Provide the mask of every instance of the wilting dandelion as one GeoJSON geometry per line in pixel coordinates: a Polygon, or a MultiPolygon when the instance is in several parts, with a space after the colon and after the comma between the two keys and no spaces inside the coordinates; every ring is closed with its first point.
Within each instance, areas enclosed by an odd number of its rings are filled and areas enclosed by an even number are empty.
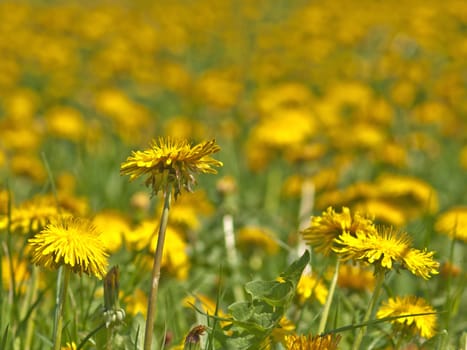
{"type": "Polygon", "coordinates": [[[160,137],[157,142],[153,141],[150,148],[143,151],[134,151],[121,166],[120,171],[122,175],[129,175],[131,181],[141,176],[147,176],[145,184],[152,188],[153,194],[157,195],[160,190],[165,191],[166,187],[169,183],[173,185],[175,198],[181,193],[181,189],[184,188],[191,192],[196,182],[195,175],[199,173],[218,173],[213,167],[219,167],[223,165],[220,161],[213,159],[210,155],[219,151],[220,147],[216,144],[215,140],[205,141],[193,147],[185,140],[180,140],[169,137],[165,138],[160,137]]]}
{"type": "Polygon", "coordinates": [[[219,161],[210,156],[221,149],[214,140],[206,141],[192,147],[187,140],[181,140],[170,137],[160,137],[157,142],[153,141],[149,149],[142,151],[134,151],[121,166],[120,171],[121,175],[130,175],[130,181],[142,176],[146,176],[145,184],[151,187],[152,193],[156,195],[162,190],[165,199],[160,223],[156,249],[154,255],[154,262],[152,274],[152,280],[147,315],[144,346],[145,350],[151,350],[153,330],[154,326],[155,304],[158,289],[165,237],[170,207],[172,191],[176,200],[183,188],[191,193],[196,182],[195,175],[202,173],[218,173],[213,167],[218,167],[224,165],[219,161]]]}

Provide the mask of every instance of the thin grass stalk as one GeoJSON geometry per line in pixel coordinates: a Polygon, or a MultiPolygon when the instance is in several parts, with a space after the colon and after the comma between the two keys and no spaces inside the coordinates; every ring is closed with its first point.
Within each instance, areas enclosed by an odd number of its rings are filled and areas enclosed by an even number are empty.
{"type": "Polygon", "coordinates": [[[54,339],[54,350],[60,350],[61,346],[62,329],[63,321],[63,316],[65,305],[67,293],[68,286],[70,277],[70,269],[66,268],[63,265],[58,268],[57,287],[57,294],[55,312],[53,339],[54,339]],[[63,283],[61,283],[62,277],[63,275],[63,283]]]}
{"type": "MultiPolygon", "coordinates": [[[[377,271],[377,277],[374,290],[368,307],[363,320],[361,323],[365,324],[369,321],[371,316],[373,313],[380,295],[385,277],[384,271],[377,271]]],[[[367,328],[366,326],[360,328],[354,341],[352,349],[355,350],[359,350],[363,338],[366,333],[367,328]]]]}
{"type": "MultiPolygon", "coordinates": [[[[26,300],[25,306],[29,307],[37,297],[38,285],[38,274],[39,272],[37,267],[33,265],[32,270],[32,274],[31,281],[29,284],[26,300]]],[[[34,308],[28,318],[26,328],[25,340],[23,345],[24,349],[31,349],[31,344],[32,338],[34,331],[34,324],[33,320],[36,313],[36,308],[34,308]]],[[[25,315],[27,311],[25,307],[21,315],[25,315]]]]}
{"type": "Polygon", "coordinates": [[[167,225],[169,216],[172,192],[172,188],[169,182],[164,193],[165,200],[160,222],[157,244],[154,259],[151,282],[151,287],[149,295],[148,303],[146,324],[144,342],[144,350],[151,350],[154,329],[156,308],[156,303],[159,283],[162,258],[167,225]]]}
{"type": "Polygon", "coordinates": [[[334,274],[331,283],[325,304],[323,309],[318,330],[318,334],[322,334],[324,332],[329,314],[330,309],[335,291],[335,286],[336,288],[338,278],[339,270],[339,265],[340,263],[338,259],[336,262],[334,274]]]}

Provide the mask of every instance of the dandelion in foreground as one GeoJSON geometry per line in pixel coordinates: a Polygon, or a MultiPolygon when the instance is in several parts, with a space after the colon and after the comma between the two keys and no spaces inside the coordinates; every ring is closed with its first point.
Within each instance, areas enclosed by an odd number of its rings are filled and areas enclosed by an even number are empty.
{"type": "Polygon", "coordinates": [[[318,335],[314,336],[308,335],[285,335],[286,347],[287,350],[320,350],[324,349],[329,350],[336,350],[341,337],[338,335],[329,334],[327,335],[318,335]]]}
{"type": "Polygon", "coordinates": [[[406,330],[427,339],[432,338],[435,334],[436,322],[437,320],[435,311],[432,306],[427,303],[424,299],[413,296],[408,296],[404,297],[399,297],[391,298],[384,302],[375,315],[379,319],[390,317],[394,317],[407,315],[407,317],[399,317],[390,321],[392,324],[400,330],[406,330]]]}
{"type": "Polygon", "coordinates": [[[187,140],[182,140],[169,137],[162,137],[153,142],[149,149],[142,151],[134,151],[120,167],[120,174],[129,175],[131,181],[141,176],[146,176],[145,184],[151,187],[155,196],[162,190],[164,197],[164,202],[157,239],[157,244],[155,250],[147,315],[144,342],[144,350],[152,349],[152,342],[155,320],[155,309],[162,261],[163,251],[172,194],[172,191],[176,200],[183,188],[189,192],[193,192],[193,187],[196,183],[195,175],[202,173],[218,173],[213,167],[219,167],[224,164],[210,156],[221,149],[214,140],[205,141],[192,147],[187,140]]]}
{"type": "Polygon", "coordinates": [[[373,233],[377,230],[371,220],[361,215],[357,212],[352,217],[349,208],[343,207],[341,213],[337,213],[333,208],[329,207],[321,216],[312,217],[310,226],[301,232],[303,238],[307,243],[315,248],[317,252],[321,252],[325,255],[329,254],[335,246],[335,239],[345,233],[351,236],[355,236],[357,232],[373,233]]]}
{"type": "Polygon", "coordinates": [[[107,263],[107,254],[104,250],[104,245],[95,227],[88,220],[77,218],[68,217],[61,220],[56,220],[47,225],[44,229],[29,240],[29,244],[32,248],[32,262],[37,265],[55,269],[62,265],[74,272],[80,274],[84,273],[95,276],[101,280],[106,273],[107,263]]]}
{"type": "Polygon", "coordinates": [[[374,265],[378,271],[388,271],[397,266],[408,270],[417,276],[425,279],[429,279],[431,274],[438,274],[439,263],[433,260],[434,252],[421,251],[411,247],[411,241],[408,235],[405,233],[395,231],[390,227],[386,227],[372,234],[368,234],[364,232],[358,232],[355,236],[345,233],[335,240],[338,247],[332,249],[339,255],[342,260],[351,260],[365,262],[374,265]]]}
{"type": "Polygon", "coordinates": [[[181,140],[169,137],[165,138],[161,137],[158,141],[153,140],[150,148],[143,151],[133,151],[131,156],[121,165],[120,172],[123,175],[129,175],[131,181],[141,176],[147,176],[145,184],[152,187],[153,194],[157,195],[159,191],[164,190],[166,185],[169,183],[173,184],[175,198],[181,193],[181,189],[184,188],[191,193],[196,182],[194,175],[201,173],[209,173],[214,174],[218,172],[212,167],[221,167],[223,163],[211,157],[211,154],[218,152],[220,148],[214,140],[206,141],[198,144],[192,147],[187,140],[181,140]]]}
{"type": "Polygon", "coordinates": [[[90,221],[79,218],[65,217],[67,218],[57,219],[48,224],[44,229],[28,241],[32,249],[32,262],[37,265],[54,269],[59,269],[59,277],[57,280],[57,295],[55,309],[55,315],[53,331],[54,346],[54,350],[60,350],[63,318],[63,311],[67,294],[68,285],[71,272],[82,274],[83,272],[101,279],[105,276],[107,265],[107,254],[104,250],[104,244],[100,239],[100,235],[90,221]],[[63,282],[62,280],[62,271],[64,270],[63,282]]]}

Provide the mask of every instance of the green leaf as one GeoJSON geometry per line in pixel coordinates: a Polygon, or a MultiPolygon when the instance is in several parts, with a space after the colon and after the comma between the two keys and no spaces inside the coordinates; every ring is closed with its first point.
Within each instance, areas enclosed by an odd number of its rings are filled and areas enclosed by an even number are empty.
{"type": "Polygon", "coordinates": [[[236,302],[230,305],[228,308],[231,314],[235,320],[240,321],[246,322],[247,321],[252,317],[254,310],[252,307],[250,302],[246,302],[240,301],[241,302],[236,302]]]}
{"type": "Polygon", "coordinates": [[[289,282],[282,283],[277,281],[253,281],[246,284],[245,289],[254,299],[258,299],[264,301],[270,305],[275,306],[279,306],[283,305],[289,301],[293,297],[294,291],[293,285],[289,282]]]}
{"type": "Polygon", "coordinates": [[[295,289],[302,274],[304,269],[309,262],[310,260],[310,254],[308,250],[307,250],[302,256],[291,264],[280,276],[281,277],[286,281],[288,281],[292,283],[293,287],[293,289],[295,289]]]}

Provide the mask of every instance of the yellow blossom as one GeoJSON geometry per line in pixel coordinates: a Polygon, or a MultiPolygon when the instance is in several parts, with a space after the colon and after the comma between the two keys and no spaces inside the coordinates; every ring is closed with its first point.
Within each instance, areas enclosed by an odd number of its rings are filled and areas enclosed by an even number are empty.
{"type": "Polygon", "coordinates": [[[297,290],[296,292],[301,304],[314,297],[320,304],[324,304],[326,300],[328,293],[328,288],[324,285],[323,281],[314,276],[310,274],[305,274],[301,276],[301,277],[297,286],[297,290]]]}
{"type": "Polygon", "coordinates": [[[335,245],[334,240],[342,234],[346,234],[352,237],[356,235],[358,232],[371,233],[376,231],[375,227],[372,221],[364,217],[357,212],[352,217],[349,208],[343,207],[341,213],[336,213],[334,209],[330,207],[320,216],[312,217],[310,226],[301,232],[303,238],[307,243],[315,248],[317,252],[320,252],[326,255],[330,253],[332,249],[335,245]]]}
{"type": "Polygon", "coordinates": [[[435,310],[424,299],[413,296],[408,296],[404,297],[399,297],[391,298],[384,302],[383,303],[377,312],[376,317],[380,319],[388,317],[402,316],[407,315],[407,317],[402,317],[389,321],[394,325],[407,329],[421,336],[421,337],[429,339],[435,335],[436,319],[435,310]],[[418,315],[425,313],[432,313],[434,314],[422,315],[418,315]]]}
{"type": "Polygon", "coordinates": [[[453,207],[440,215],[437,220],[435,224],[435,228],[437,232],[448,235],[454,239],[463,240],[461,241],[467,242],[467,207],[453,207]]]}
{"type": "Polygon", "coordinates": [[[107,253],[104,251],[103,244],[96,229],[88,220],[69,217],[69,218],[59,219],[48,224],[43,230],[28,241],[32,249],[32,262],[37,265],[43,266],[47,268],[57,268],[62,265],[64,265],[75,273],[93,275],[102,280],[106,272],[107,264],[107,253]]]}
{"type": "Polygon", "coordinates": [[[213,159],[210,155],[219,151],[220,147],[216,144],[215,140],[207,141],[198,144],[193,147],[185,140],[177,140],[170,137],[166,138],[159,138],[158,142],[154,141],[149,149],[142,151],[134,151],[121,166],[120,170],[122,175],[130,175],[130,181],[147,174],[146,185],[151,187],[155,195],[169,183],[174,184],[175,198],[181,193],[181,189],[184,188],[191,192],[196,181],[194,176],[198,173],[217,173],[213,166],[218,167],[223,165],[222,162],[213,159]]]}

